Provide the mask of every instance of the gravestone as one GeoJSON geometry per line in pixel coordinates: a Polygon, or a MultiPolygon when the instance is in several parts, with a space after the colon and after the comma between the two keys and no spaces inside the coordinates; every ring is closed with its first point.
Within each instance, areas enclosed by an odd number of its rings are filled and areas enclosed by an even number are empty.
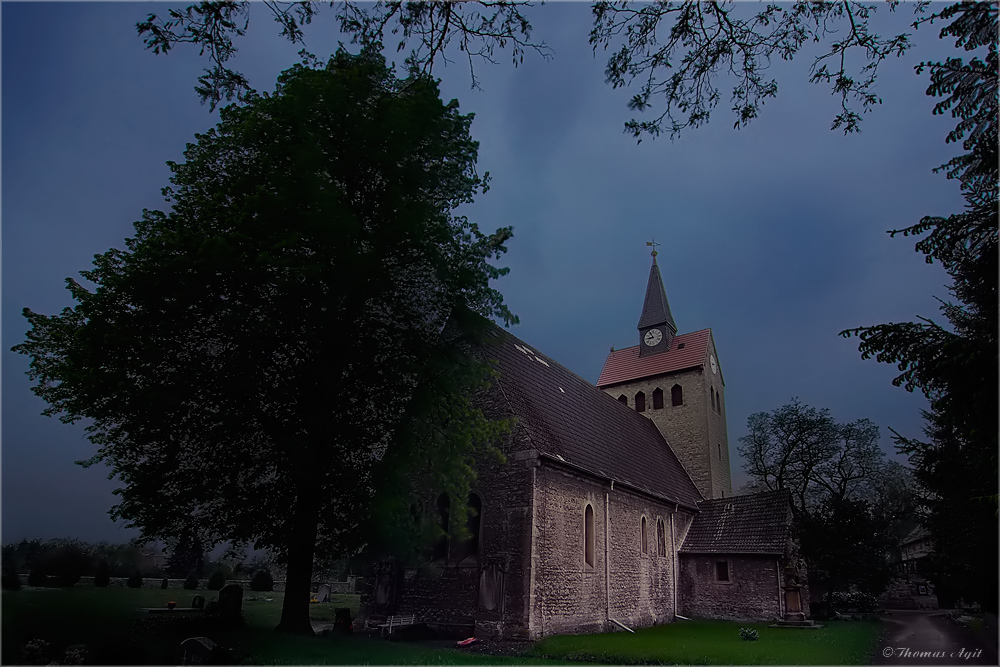
{"type": "Polygon", "coordinates": [[[242,604],[243,590],[238,584],[230,584],[223,587],[219,592],[218,613],[223,619],[231,621],[240,619],[242,616],[242,604]]]}
{"type": "Polygon", "coordinates": [[[205,609],[205,598],[199,595],[193,597],[191,604],[191,609],[205,609]]]}
{"type": "Polygon", "coordinates": [[[183,652],[182,665],[207,664],[211,664],[212,655],[213,651],[216,647],[216,643],[206,637],[195,637],[184,640],[181,644],[183,652]]]}
{"type": "Polygon", "coordinates": [[[316,597],[318,603],[328,603],[330,598],[331,588],[328,584],[324,584],[319,587],[316,597]]]}
{"type": "Polygon", "coordinates": [[[335,608],[334,631],[349,634],[353,633],[353,621],[351,615],[351,609],[348,607],[335,608]]]}

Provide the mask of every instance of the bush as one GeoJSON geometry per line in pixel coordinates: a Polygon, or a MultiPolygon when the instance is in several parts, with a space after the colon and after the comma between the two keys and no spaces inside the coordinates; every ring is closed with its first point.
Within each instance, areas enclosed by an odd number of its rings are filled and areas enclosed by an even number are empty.
{"type": "Polygon", "coordinates": [[[143,580],[141,575],[138,571],[134,571],[132,575],[127,579],[126,583],[127,587],[132,588],[141,588],[142,586],[143,580]]]}
{"type": "Polygon", "coordinates": [[[199,579],[194,573],[190,573],[186,578],[182,587],[187,590],[196,590],[200,584],[199,579]]]}
{"type": "Polygon", "coordinates": [[[832,597],[833,607],[833,611],[837,613],[851,612],[866,613],[872,613],[878,611],[878,602],[876,597],[870,594],[861,592],[835,592],[832,597]]]}
{"type": "Polygon", "coordinates": [[[226,579],[224,573],[220,570],[215,570],[209,577],[206,587],[210,590],[219,590],[225,586],[226,579]]]}
{"type": "Polygon", "coordinates": [[[0,586],[3,590],[14,591],[21,589],[21,581],[19,576],[13,569],[5,569],[0,580],[0,586]]]}
{"type": "Polygon", "coordinates": [[[250,582],[250,589],[253,591],[273,591],[274,584],[272,575],[267,570],[259,570],[252,575],[250,582]]]}
{"type": "Polygon", "coordinates": [[[742,640],[747,641],[756,641],[760,638],[757,630],[750,628],[744,628],[739,628],[739,635],[742,640]]]}
{"type": "Polygon", "coordinates": [[[163,578],[161,582],[161,589],[167,589],[169,586],[169,582],[168,578],[163,578]]]}
{"type": "Polygon", "coordinates": [[[31,569],[28,578],[28,585],[35,587],[44,587],[48,585],[48,577],[40,568],[36,567],[31,569]]]}
{"type": "Polygon", "coordinates": [[[102,559],[97,564],[94,579],[95,586],[103,588],[108,586],[110,584],[111,574],[110,565],[107,560],[102,559]]]}

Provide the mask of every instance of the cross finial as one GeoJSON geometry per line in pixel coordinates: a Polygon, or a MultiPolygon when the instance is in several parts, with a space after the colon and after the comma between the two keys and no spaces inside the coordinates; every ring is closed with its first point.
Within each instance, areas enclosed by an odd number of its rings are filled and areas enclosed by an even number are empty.
{"type": "Polygon", "coordinates": [[[662,244],[657,243],[654,238],[651,242],[646,242],[647,247],[653,247],[651,254],[653,258],[655,263],[658,252],[654,248],[662,244]]]}

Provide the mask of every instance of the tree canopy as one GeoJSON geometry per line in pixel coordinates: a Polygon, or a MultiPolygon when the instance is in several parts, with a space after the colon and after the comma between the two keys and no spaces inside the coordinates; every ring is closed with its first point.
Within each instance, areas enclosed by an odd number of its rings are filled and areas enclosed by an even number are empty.
{"type": "Polygon", "coordinates": [[[842,335],[859,337],[862,357],[896,365],[900,373],[892,383],[923,394],[930,400],[925,441],[897,436],[895,441],[913,464],[916,478],[927,492],[924,502],[925,519],[934,540],[931,575],[937,580],[940,594],[979,601],[995,612],[997,608],[997,507],[998,339],[998,164],[997,103],[998,59],[997,48],[998,15],[996,3],[959,3],[940,12],[940,18],[951,21],[941,31],[941,39],[954,38],[956,47],[968,52],[986,48],[986,59],[947,58],[945,62],[921,63],[920,70],[930,70],[931,83],[926,94],[942,98],[934,107],[934,114],[950,113],[958,122],[946,141],[961,144],[965,151],[937,169],[960,181],[966,210],[946,217],[929,216],[908,228],[889,233],[921,237],[915,247],[929,263],[939,262],[950,276],[952,301],[940,301],[944,324],[925,317],[916,322],[892,323],[843,331],[842,335]]]}
{"type": "Polygon", "coordinates": [[[82,419],[98,453],[83,465],[105,462],[123,485],[111,515],[141,529],[144,536],[179,541],[198,534],[208,546],[224,541],[272,549],[288,568],[281,629],[309,632],[308,593],[315,550],[348,554],[406,544],[411,493],[423,483],[465,498],[478,456],[488,455],[505,424],[487,421],[469,397],[489,379],[489,370],[460,343],[476,339],[486,316],[516,322],[490,281],[507,272],[489,263],[503,253],[511,228],[487,235],[454,210],[488,185],[475,169],[478,145],[470,136],[471,115],[460,115],[457,102],[442,103],[435,81],[417,72],[401,81],[372,50],[353,57],[341,49],[326,66],[300,64],[283,73],[273,94],[249,94],[244,105],[224,107],[219,124],[188,145],[183,163],[170,163],[169,212],[146,210],[124,248],[105,251],[82,276],[94,286],[66,279],[76,305],[50,317],[24,309],[31,328],[16,350],[29,356],[33,391],[48,403],[45,413],[70,423],[82,419]]]}
{"type": "MultiPolygon", "coordinates": [[[[910,47],[910,34],[903,32],[888,36],[877,34],[868,24],[879,5],[857,1],[773,3],[754,7],[744,3],[684,1],[629,2],[601,0],[592,4],[593,26],[588,38],[595,49],[610,52],[605,71],[607,82],[616,88],[633,84],[639,85],[628,106],[637,112],[655,109],[653,119],[628,121],[625,129],[638,138],[665,132],[672,136],[705,123],[722,98],[718,88],[719,77],[732,79],[730,100],[737,128],[757,117],[764,102],[778,93],[778,82],[766,75],[772,59],[790,60],[814,43],[821,45],[810,70],[809,81],[829,85],[841,104],[831,127],[858,132],[863,113],[881,102],[876,89],[878,67],[889,57],[902,55],[910,47]]],[[[476,87],[475,63],[493,63],[497,53],[509,48],[515,66],[530,52],[547,58],[551,52],[543,41],[534,40],[529,17],[533,3],[528,0],[478,0],[474,2],[422,2],[382,0],[372,3],[348,1],[330,4],[342,31],[358,44],[395,46],[397,51],[409,50],[407,63],[426,72],[456,56],[466,59],[476,87]]],[[[210,56],[211,64],[195,88],[200,98],[214,106],[222,100],[241,99],[251,90],[247,79],[228,64],[238,50],[233,39],[246,34],[253,4],[246,0],[218,0],[169,10],[164,17],[152,13],[136,27],[150,50],[164,54],[179,43],[194,43],[210,56]]],[[[320,2],[263,2],[289,41],[305,44],[304,31],[321,7],[320,2]]],[[[922,15],[927,3],[915,3],[914,12],[922,15]]],[[[894,11],[899,3],[889,2],[888,11],[894,11]]]]}

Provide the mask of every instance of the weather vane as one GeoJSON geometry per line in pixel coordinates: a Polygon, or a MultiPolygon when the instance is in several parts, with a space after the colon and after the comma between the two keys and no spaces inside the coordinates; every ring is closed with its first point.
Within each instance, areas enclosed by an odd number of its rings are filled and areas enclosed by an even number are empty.
{"type": "Polygon", "coordinates": [[[651,253],[651,256],[655,259],[658,253],[655,248],[657,246],[662,244],[656,243],[655,238],[651,241],[646,243],[647,246],[654,248],[651,253]]]}

